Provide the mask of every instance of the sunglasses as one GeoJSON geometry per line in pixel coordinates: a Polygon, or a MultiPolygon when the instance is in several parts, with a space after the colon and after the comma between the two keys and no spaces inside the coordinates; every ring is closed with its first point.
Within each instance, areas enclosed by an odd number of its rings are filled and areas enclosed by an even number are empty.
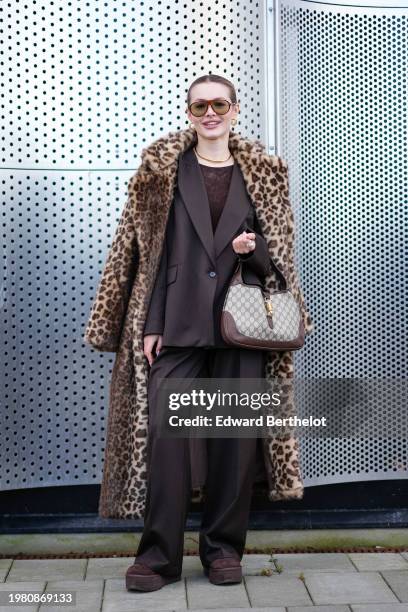
{"type": "Polygon", "coordinates": [[[222,98],[216,98],[218,99],[197,101],[192,103],[188,107],[193,116],[197,117],[201,117],[205,115],[210,104],[214,112],[218,115],[222,115],[226,114],[230,110],[232,103],[222,98]]]}

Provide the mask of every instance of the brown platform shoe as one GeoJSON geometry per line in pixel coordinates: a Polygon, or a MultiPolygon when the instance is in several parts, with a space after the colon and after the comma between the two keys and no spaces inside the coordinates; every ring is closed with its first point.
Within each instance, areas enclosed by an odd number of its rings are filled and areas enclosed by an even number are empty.
{"type": "Polygon", "coordinates": [[[170,583],[181,580],[181,576],[163,576],[142,563],[136,563],[129,567],[126,573],[126,590],[152,591],[157,590],[170,583]]]}
{"type": "Polygon", "coordinates": [[[242,568],[239,559],[232,557],[218,558],[212,562],[209,567],[204,567],[204,574],[209,577],[209,581],[214,584],[219,585],[231,583],[240,583],[242,580],[242,568]]]}

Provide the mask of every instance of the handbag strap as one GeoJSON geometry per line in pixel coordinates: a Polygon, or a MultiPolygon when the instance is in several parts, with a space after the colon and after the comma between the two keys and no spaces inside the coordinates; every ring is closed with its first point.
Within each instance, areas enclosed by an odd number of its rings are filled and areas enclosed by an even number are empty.
{"type": "MultiPolygon", "coordinates": [[[[272,257],[270,255],[270,261],[274,269],[277,273],[278,277],[278,283],[280,283],[281,290],[287,290],[288,286],[286,278],[283,273],[278,267],[275,263],[272,257]]],[[[234,272],[234,276],[236,275],[240,282],[244,283],[242,275],[242,264],[246,262],[238,259],[234,272]]],[[[266,290],[264,286],[263,284],[264,290],[266,290]]]]}

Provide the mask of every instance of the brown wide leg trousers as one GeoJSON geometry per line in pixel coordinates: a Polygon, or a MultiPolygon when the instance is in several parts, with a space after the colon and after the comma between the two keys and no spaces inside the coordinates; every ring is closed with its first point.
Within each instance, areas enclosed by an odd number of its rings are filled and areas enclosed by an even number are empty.
{"type": "MultiPolygon", "coordinates": [[[[235,348],[163,347],[150,368],[148,387],[149,421],[148,457],[148,479],[143,531],[134,562],[141,562],[162,575],[177,576],[182,572],[184,530],[191,497],[191,471],[189,438],[158,437],[155,425],[157,421],[157,393],[161,378],[171,377],[180,378],[237,378],[263,378],[264,356],[263,351],[235,348]]],[[[215,558],[232,557],[242,559],[246,539],[253,483],[255,477],[257,438],[206,438],[207,449],[206,494],[199,537],[199,553],[202,564],[207,567],[215,558]]]]}

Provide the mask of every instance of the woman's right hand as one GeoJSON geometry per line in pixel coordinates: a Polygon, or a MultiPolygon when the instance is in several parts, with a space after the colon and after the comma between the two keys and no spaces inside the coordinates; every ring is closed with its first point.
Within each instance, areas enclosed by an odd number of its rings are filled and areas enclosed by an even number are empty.
{"type": "Polygon", "coordinates": [[[148,334],[144,336],[144,354],[147,358],[149,362],[150,368],[154,360],[157,356],[161,349],[163,336],[158,334],[148,334]],[[155,349],[155,355],[153,355],[153,349],[157,341],[157,345],[155,349]]]}

